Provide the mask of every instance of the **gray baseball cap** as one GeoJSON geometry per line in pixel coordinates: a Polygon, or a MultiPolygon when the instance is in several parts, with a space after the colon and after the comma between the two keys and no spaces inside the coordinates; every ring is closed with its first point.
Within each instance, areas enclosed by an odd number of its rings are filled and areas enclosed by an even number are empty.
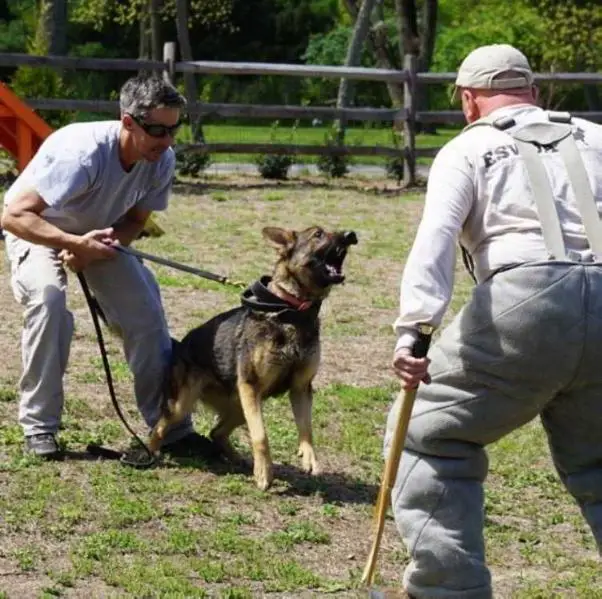
{"type": "Polygon", "coordinates": [[[529,88],[533,85],[534,77],[528,61],[524,54],[513,46],[506,44],[494,44],[480,47],[472,51],[464,60],[458,70],[455,86],[465,88],[503,90],[529,88]],[[501,75],[512,73],[510,78],[501,75]]]}

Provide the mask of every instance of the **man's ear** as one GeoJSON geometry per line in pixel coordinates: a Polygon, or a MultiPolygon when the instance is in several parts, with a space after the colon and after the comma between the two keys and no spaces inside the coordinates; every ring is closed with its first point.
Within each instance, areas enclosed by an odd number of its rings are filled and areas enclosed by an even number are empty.
{"type": "Polygon", "coordinates": [[[464,88],[461,91],[462,105],[462,109],[464,113],[466,120],[469,124],[476,121],[481,117],[480,112],[478,104],[475,98],[475,94],[470,89],[464,88]]]}
{"type": "Polygon", "coordinates": [[[538,103],[539,97],[539,87],[535,85],[534,84],[531,88],[533,100],[536,103],[538,103]]]}
{"type": "Polygon", "coordinates": [[[274,247],[279,250],[280,253],[284,253],[294,246],[296,239],[296,234],[294,231],[277,227],[264,227],[262,230],[263,237],[274,247]]]}
{"type": "Polygon", "coordinates": [[[134,126],[134,122],[130,114],[125,113],[121,115],[121,120],[122,124],[126,130],[130,131],[132,130],[134,126]]]}

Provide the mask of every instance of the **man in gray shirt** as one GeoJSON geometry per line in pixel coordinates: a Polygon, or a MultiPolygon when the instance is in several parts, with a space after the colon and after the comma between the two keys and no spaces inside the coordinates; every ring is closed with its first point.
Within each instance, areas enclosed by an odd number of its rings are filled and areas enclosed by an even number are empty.
{"type": "MultiPolygon", "coordinates": [[[[140,235],[151,212],[166,209],[175,166],[175,156],[171,147],[186,101],[173,86],[157,77],[133,77],[122,86],[120,97],[121,119],[114,121],[69,124],[51,134],[5,195],[1,227],[6,231],[6,249],[10,263],[13,294],[24,310],[22,349],[23,372],[20,381],[19,421],[26,437],[25,450],[45,458],[57,458],[62,455],[55,437],[60,425],[64,400],[63,381],[73,333],[73,317],[66,304],[67,280],[65,266],[83,273],[110,325],[122,334],[125,355],[133,375],[137,405],[147,425],[152,428],[159,416],[163,374],[170,357],[171,341],[157,284],[152,274],[138,259],[114,250],[114,244],[128,245],[140,235]]],[[[204,438],[194,432],[189,419],[170,430],[163,449],[178,455],[193,453],[203,445],[204,438]]]]}

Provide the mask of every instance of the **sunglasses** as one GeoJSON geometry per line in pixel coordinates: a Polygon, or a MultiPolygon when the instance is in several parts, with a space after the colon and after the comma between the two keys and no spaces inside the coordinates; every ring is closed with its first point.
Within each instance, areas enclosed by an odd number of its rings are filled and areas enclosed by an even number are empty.
{"type": "Polygon", "coordinates": [[[163,138],[167,136],[174,137],[182,123],[180,119],[175,125],[169,126],[162,124],[149,124],[131,114],[130,117],[143,129],[145,133],[154,138],[163,138]]]}

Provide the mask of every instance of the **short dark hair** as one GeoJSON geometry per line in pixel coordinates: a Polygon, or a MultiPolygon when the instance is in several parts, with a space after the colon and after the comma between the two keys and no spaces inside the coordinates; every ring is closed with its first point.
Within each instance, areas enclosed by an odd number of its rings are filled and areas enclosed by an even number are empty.
{"type": "Polygon", "coordinates": [[[127,113],[139,118],[146,118],[149,112],[156,108],[165,107],[183,109],[186,105],[186,100],[170,82],[156,75],[138,75],[127,80],[121,88],[120,93],[120,109],[122,114],[127,113]]]}

